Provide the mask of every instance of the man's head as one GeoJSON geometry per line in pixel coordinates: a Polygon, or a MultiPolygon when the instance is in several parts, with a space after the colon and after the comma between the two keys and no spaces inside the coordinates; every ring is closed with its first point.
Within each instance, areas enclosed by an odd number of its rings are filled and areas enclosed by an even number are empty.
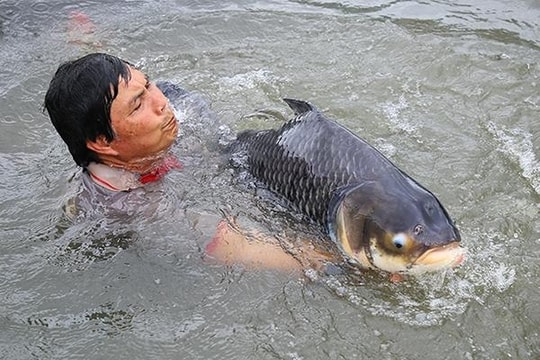
{"type": "Polygon", "coordinates": [[[68,147],[76,163],[84,168],[91,162],[99,162],[133,171],[145,171],[158,159],[164,155],[176,138],[177,130],[177,123],[164,95],[145,75],[129,63],[111,55],[96,53],[62,64],[52,79],[45,98],[45,105],[54,126],[68,147]]]}

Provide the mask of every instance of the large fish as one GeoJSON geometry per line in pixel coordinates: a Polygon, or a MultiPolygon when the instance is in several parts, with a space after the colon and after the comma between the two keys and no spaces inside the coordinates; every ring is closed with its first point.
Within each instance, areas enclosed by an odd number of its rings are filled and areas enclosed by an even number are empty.
{"type": "Polygon", "coordinates": [[[382,270],[393,273],[419,273],[439,270],[459,265],[463,261],[464,250],[460,245],[460,233],[439,200],[429,191],[398,168],[372,146],[341,125],[326,117],[307,102],[290,99],[283,99],[295,111],[295,117],[277,130],[247,131],[240,133],[237,139],[241,149],[247,154],[247,164],[250,172],[272,190],[288,199],[303,212],[326,227],[331,239],[335,241],[348,258],[362,267],[382,270]]]}

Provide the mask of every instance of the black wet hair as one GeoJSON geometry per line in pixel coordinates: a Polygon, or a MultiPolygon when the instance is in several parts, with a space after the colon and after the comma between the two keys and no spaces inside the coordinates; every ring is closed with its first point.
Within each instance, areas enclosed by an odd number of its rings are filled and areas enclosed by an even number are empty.
{"type": "Polygon", "coordinates": [[[115,135],[111,125],[110,113],[111,105],[118,93],[118,86],[121,78],[127,83],[131,77],[130,69],[133,65],[117,57],[102,53],[92,53],[76,60],[66,62],[60,65],[51,81],[45,97],[44,105],[55,128],[67,146],[75,162],[80,166],[85,167],[91,162],[100,162],[98,154],[88,148],[86,144],[88,140],[95,141],[102,135],[109,142],[113,140],[115,135]]]}

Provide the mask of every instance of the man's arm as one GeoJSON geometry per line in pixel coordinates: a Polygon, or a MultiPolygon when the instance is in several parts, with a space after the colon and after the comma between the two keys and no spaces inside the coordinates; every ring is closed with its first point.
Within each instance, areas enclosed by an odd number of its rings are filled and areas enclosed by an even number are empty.
{"type": "Polygon", "coordinates": [[[278,244],[276,239],[259,233],[251,234],[250,239],[229,224],[226,220],[222,220],[218,225],[216,232],[212,240],[205,248],[206,254],[209,258],[228,265],[236,264],[240,264],[252,269],[274,269],[286,271],[301,271],[308,267],[319,269],[323,267],[325,262],[333,260],[331,254],[325,254],[318,251],[307,245],[308,241],[305,241],[306,245],[299,249],[297,258],[288,253],[278,244]]]}

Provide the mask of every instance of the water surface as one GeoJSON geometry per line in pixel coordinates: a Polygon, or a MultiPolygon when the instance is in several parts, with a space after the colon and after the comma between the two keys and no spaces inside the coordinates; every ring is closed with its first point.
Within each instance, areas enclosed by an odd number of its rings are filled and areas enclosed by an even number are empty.
{"type": "Polygon", "coordinates": [[[539,210],[540,188],[540,67],[540,6],[536,0],[504,1],[232,1],[9,1],[0,2],[0,225],[0,357],[8,359],[84,358],[189,359],[537,359],[540,355],[540,289],[540,233],[539,210]],[[317,233],[230,170],[211,142],[226,127],[232,129],[279,127],[280,120],[268,113],[292,116],[281,97],[304,98],[375,145],[396,164],[436,194],[459,225],[468,254],[466,263],[454,271],[393,284],[384,276],[370,273],[324,274],[308,270],[304,276],[270,271],[254,271],[208,263],[202,258],[203,248],[223,210],[236,216],[242,225],[264,231],[292,244],[297,238],[317,233]],[[185,168],[149,190],[161,201],[154,215],[121,220],[95,217],[73,224],[65,218],[63,207],[76,190],[80,174],[42,109],[43,97],[55,69],[62,62],[95,51],[109,52],[139,65],[151,78],[173,80],[207,100],[220,121],[187,108],[180,112],[182,131],[174,151],[182,158],[185,168]]]}

